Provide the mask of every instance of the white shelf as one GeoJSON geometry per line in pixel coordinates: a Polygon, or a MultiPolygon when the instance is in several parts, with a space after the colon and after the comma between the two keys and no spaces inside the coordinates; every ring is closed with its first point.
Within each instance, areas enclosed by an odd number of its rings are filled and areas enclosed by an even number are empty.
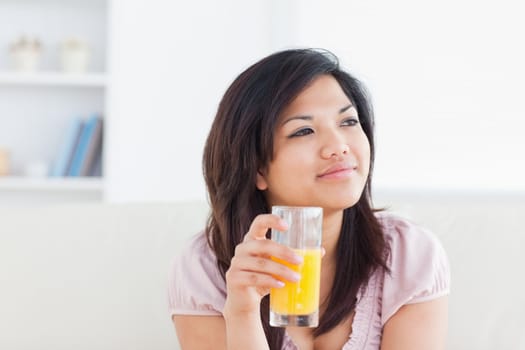
{"type": "Polygon", "coordinates": [[[56,191],[79,192],[101,192],[103,189],[103,180],[99,177],[83,177],[43,178],[6,177],[5,177],[0,177],[0,191],[56,191]]]}
{"type": "Polygon", "coordinates": [[[5,71],[0,73],[0,85],[23,86],[54,86],[77,87],[105,87],[108,79],[104,73],[88,73],[84,74],[55,72],[34,72],[29,73],[23,72],[11,72],[5,71]]]}
{"type": "Polygon", "coordinates": [[[103,201],[105,188],[104,179],[100,177],[87,177],[39,178],[22,176],[24,168],[32,163],[44,162],[50,164],[58,152],[70,122],[75,118],[85,118],[94,114],[106,115],[105,108],[110,77],[107,72],[106,57],[108,42],[108,13],[110,1],[106,0],[0,0],[0,46],[6,49],[0,57],[0,142],[10,155],[9,163],[12,175],[0,178],[0,205],[23,205],[103,201]],[[22,36],[39,39],[42,49],[37,70],[33,72],[21,72],[10,68],[9,46],[22,36]],[[78,73],[64,72],[61,68],[61,44],[69,38],[78,38],[88,45],[90,54],[87,71],[78,73]]]}

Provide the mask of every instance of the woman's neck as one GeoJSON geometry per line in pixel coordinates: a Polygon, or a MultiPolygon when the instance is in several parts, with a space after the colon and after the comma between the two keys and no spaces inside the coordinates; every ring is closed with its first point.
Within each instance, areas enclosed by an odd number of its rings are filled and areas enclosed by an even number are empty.
{"type": "Polygon", "coordinates": [[[328,213],[325,211],[323,219],[323,229],[322,246],[325,250],[325,255],[323,258],[323,265],[326,263],[330,264],[335,263],[336,257],[336,252],[337,244],[342,226],[343,214],[343,210],[339,210],[328,213]]]}

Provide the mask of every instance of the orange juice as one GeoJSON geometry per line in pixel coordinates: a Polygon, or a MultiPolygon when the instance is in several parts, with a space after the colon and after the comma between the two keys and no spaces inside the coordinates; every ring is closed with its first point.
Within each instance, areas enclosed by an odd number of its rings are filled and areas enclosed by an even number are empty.
{"type": "Polygon", "coordinates": [[[319,305],[321,257],[321,249],[314,249],[296,250],[297,254],[303,257],[304,261],[301,265],[294,265],[277,258],[272,257],[273,260],[281,263],[298,272],[301,276],[300,280],[297,282],[284,281],[285,286],[281,288],[272,288],[270,292],[270,308],[275,313],[283,315],[308,315],[318,310],[319,305]]]}

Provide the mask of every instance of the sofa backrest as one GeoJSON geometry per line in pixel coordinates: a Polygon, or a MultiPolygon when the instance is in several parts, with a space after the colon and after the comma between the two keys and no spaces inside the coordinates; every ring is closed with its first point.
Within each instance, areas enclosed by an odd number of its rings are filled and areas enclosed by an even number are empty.
{"type": "Polygon", "coordinates": [[[207,211],[206,203],[182,203],[178,204],[75,205],[0,210],[0,349],[54,350],[63,349],[124,349],[129,350],[178,349],[176,338],[168,313],[166,292],[168,271],[170,260],[190,236],[202,229],[207,211]]]}
{"type": "MultiPolygon", "coordinates": [[[[94,204],[8,209],[0,208],[0,349],[49,350],[72,349],[88,349],[165,350],[178,348],[175,333],[168,314],[166,293],[169,264],[172,258],[191,236],[203,228],[208,210],[206,203],[189,203],[94,204]]],[[[450,317],[448,349],[498,350],[502,349],[525,350],[525,281],[520,270],[525,264],[525,233],[520,221],[525,213],[525,195],[478,195],[474,194],[381,192],[376,195],[376,206],[385,206],[432,230],[441,241],[450,259],[452,274],[452,293],[450,297],[450,317]]]]}
{"type": "Polygon", "coordinates": [[[449,298],[449,326],[448,349],[457,350],[470,349],[474,350],[515,349],[525,350],[525,285],[522,269],[525,264],[525,229],[521,219],[525,216],[525,193],[487,193],[483,194],[471,192],[400,192],[380,192],[376,197],[376,203],[381,206],[385,205],[433,231],[441,241],[448,255],[451,267],[451,294],[449,298]]]}

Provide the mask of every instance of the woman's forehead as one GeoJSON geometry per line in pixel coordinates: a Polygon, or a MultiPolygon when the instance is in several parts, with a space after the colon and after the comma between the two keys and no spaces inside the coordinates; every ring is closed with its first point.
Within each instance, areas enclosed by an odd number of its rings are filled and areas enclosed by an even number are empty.
{"type": "Polygon", "coordinates": [[[349,104],[352,105],[352,101],[345,93],[336,79],[330,75],[323,75],[316,78],[308,85],[280,112],[279,118],[279,123],[283,122],[288,118],[294,117],[300,115],[307,115],[312,116],[318,112],[325,112],[331,110],[338,111],[343,108],[347,108],[349,104]]]}

